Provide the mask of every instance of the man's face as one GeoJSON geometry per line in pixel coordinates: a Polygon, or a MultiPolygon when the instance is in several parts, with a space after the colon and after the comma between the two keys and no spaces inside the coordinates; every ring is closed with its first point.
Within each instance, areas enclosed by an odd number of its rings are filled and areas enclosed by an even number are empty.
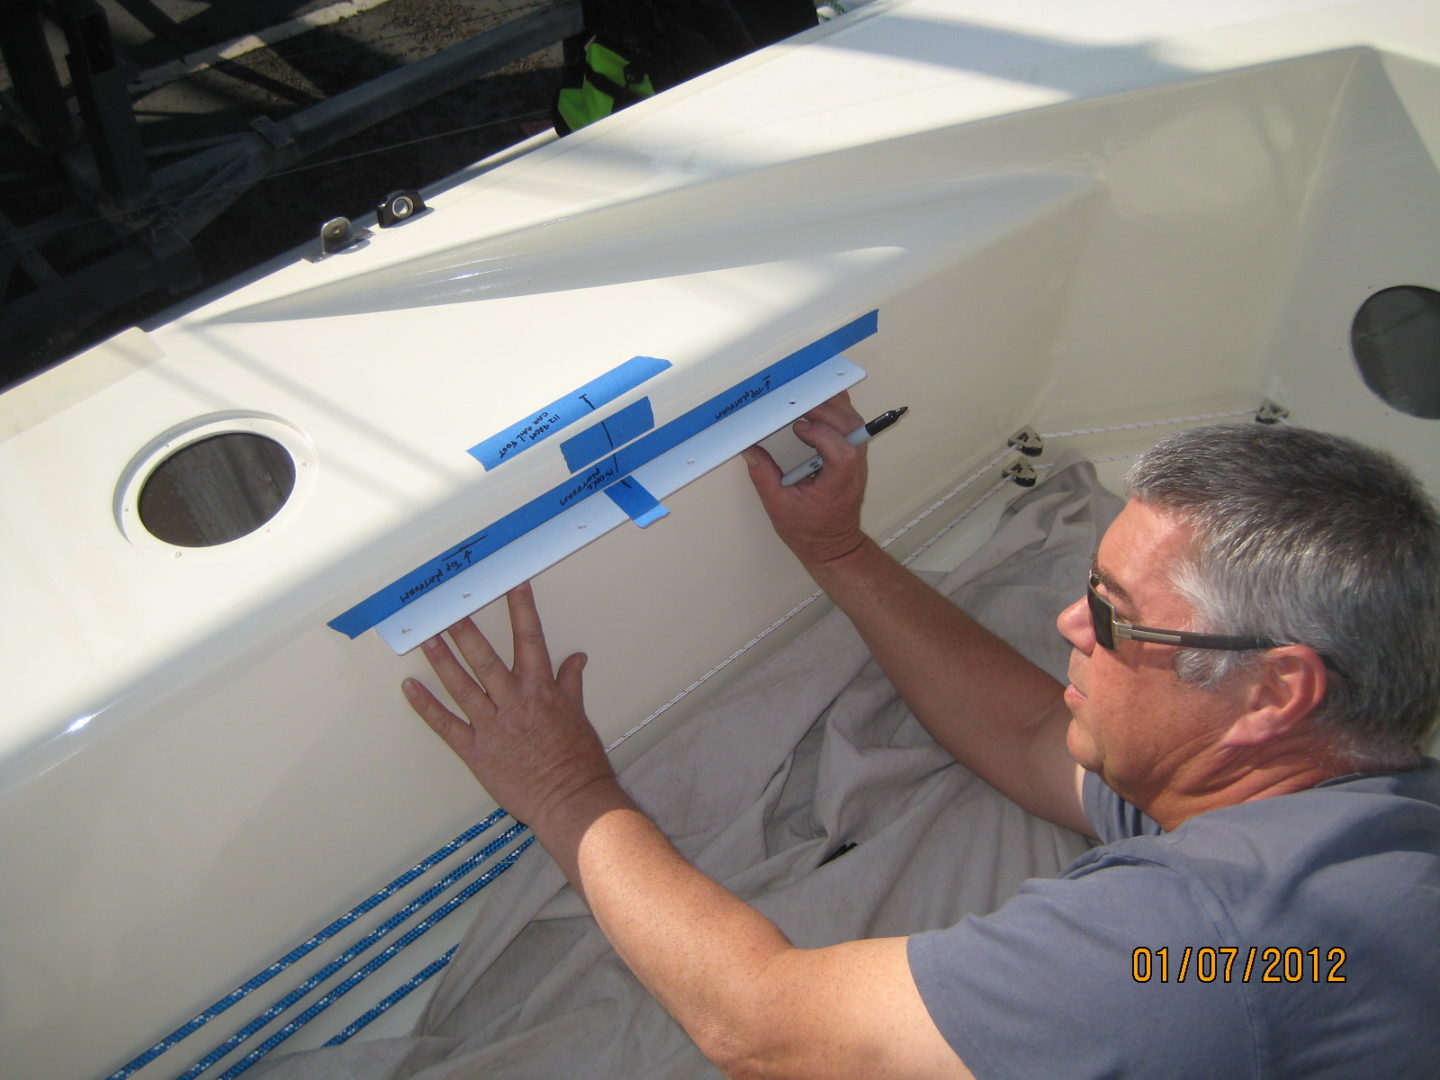
{"type": "MultiPolygon", "coordinates": [[[[1195,771],[1202,751],[1213,745],[1235,714],[1232,691],[1198,689],[1180,682],[1173,672],[1175,649],[1171,646],[1118,638],[1114,652],[1097,646],[1086,600],[1082,597],[1060,614],[1057,626],[1073,647],[1064,698],[1073,716],[1067,734],[1068,750],[1083,767],[1097,772],[1118,792],[1140,806],[1195,771]]],[[[1101,540],[1095,563],[1099,594],[1114,605],[1119,620],[1170,629],[1191,629],[1192,607],[1170,583],[1169,570],[1186,549],[1190,531],[1170,516],[1132,499],[1101,540]]]]}

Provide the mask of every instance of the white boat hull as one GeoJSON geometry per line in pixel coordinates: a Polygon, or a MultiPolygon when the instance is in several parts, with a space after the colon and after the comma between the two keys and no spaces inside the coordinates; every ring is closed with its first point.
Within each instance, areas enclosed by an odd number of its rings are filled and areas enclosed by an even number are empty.
{"type": "MultiPolygon", "coordinates": [[[[426,666],[368,631],[351,640],[328,622],[571,474],[554,439],[490,470],[465,451],[635,355],[664,358],[672,367],[616,404],[647,396],[658,425],[873,310],[879,329],[844,351],[869,376],[853,393],[868,414],[907,403],[912,411],[873,451],[867,525],[888,536],[969,479],[957,507],[996,484],[1007,437],[1025,424],[1048,436],[1043,462],[1060,446],[1123,458],[1164,427],[1281,403],[1294,421],[1390,448],[1440,492],[1440,424],[1399,412],[1365,388],[1350,349],[1351,322],[1363,301],[1387,285],[1440,286],[1440,18],[1431,2],[1053,3],[915,2],[874,4],[501,166],[427,193],[433,211],[319,263],[287,258],[234,289],[79,357],[1,398],[5,690],[0,742],[0,1075],[65,1080],[107,1074],[487,812],[492,804],[402,702],[397,685],[426,666]],[[295,493],[265,528],[217,548],[180,548],[151,537],[126,511],[145,464],[204,430],[258,430],[279,439],[298,465],[295,493]]],[[[663,500],[670,515],[643,530],[625,524],[538,575],[537,590],[555,653],[585,649],[590,713],[607,741],[662,711],[664,717],[616,750],[622,761],[729,675],[694,684],[810,595],[811,586],[770,532],[738,463],[728,463],[663,500]]],[[[406,952],[407,977],[458,937],[459,918],[406,952]]],[[[285,1045],[312,1045],[344,1025],[369,987],[285,1045]]],[[[931,514],[896,546],[911,551],[954,514],[931,514]]],[[[504,637],[504,615],[491,606],[480,621],[504,637]]],[[[798,462],[800,445],[782,434],[774,446],[798,462]]],[[[168,1059],[136,1075],[174,1075],[168,1059]]]]}

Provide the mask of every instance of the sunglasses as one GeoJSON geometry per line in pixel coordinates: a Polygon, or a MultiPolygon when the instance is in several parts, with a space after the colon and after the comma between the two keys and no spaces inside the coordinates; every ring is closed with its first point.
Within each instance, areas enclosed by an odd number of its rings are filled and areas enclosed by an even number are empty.
{"type": "Polygon", "coordinates": [[[1096,574],[1092,572],[1088,579],[1087,598],[1096,643],[1107,650],[1114,652],[1116,639],[1125,638],[1180,647],[1237,651],[1275,648],[1283,643],[1260,637],[1219,635],[1184,631],[1159,629],[1125,622],[1117,619],[1113,605],[1098,594],[1097,587],[1100,583],[1096,574]]]}

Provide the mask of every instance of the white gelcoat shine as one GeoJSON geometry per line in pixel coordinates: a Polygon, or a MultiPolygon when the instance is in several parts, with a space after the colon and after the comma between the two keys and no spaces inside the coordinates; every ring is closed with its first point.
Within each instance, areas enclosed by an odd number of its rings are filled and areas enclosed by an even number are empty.
{"type": "MultiPolygon", "coordinates": [[[[287,256],[239,287],[118,338],[0,397],[5,709],[0,728],[0,1075],[72,1080],[105,1074],[487,811],[469,776],[407,710],[397,684],[426,670],[418,654],[398,659],[374,633],[350,642],[325,621],[568,475],[555,439],[487,473],[465,449],[637,353],[667,358],[675,367],[612,407],[649,395],[659,424],[875,307],[881,330],[847,354],[870,374],[855,394],[865,414],[909,402],[905,424],[874,449],[867,525],[881,536],[996,454],[1015,428],[1083,429],[1282,402],[1295,420],[1392,449],[1440,491],[1440,426],[1396,414],[1364,390],[1348,352],[1349,320],[1366,295],[1390,284],[1440,285],[1440,23],[1432,0],[1102,0],[877,2],[497,167],[425,193],[433,211],[318,264],[287,256]],[[305,488],[264,532],[215,550],[158,557],[117,525],[114,509],[127,464],[165,432],[220,413],[278,418],[313,452],[305,488]]],[[[540,575],[536,586],[554,654],[588,650],[587,699],[603,738],[613,740],[809,594],[809,584],[771,534],[740,466],[732,462],[666,500],[672,514],[647,530],[622,527],[540,575]]],[[[1144,443],[1144,429],[1073,442],[1104,454],[1144,443]]],[[[491,607],[479,621],[504,640],[504,616],[491,607]]],[[[805,451],[785,435],[774,442],[795,463],[805,451]]]]}

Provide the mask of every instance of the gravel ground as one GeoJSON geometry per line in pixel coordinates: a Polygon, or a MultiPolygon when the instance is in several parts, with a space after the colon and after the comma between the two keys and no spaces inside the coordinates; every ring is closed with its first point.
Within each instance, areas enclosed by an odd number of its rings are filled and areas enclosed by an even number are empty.
{"type": "MultiPolygon", "coordinates": [[[[360,216],[391,190],[424,187],[545,127],[560,68],[559,44],[320,152],[295,167],[261,181],[192,240],[203,277],[196,289],[207,288],[317,235],[320,223],[337,215],[360,216]]],[[[497,24],[545,5],[551,0],[383,0],[370,10],[162,85],[134,100],[146,146],[173,145],[244,129],[257,116],[276,120],[399,66],[423,58],[497,24]]],[[[187,53],[270,27],[331,3],[258,0],[241,4],[163,0],[166,13],[178,22],[187,53]]],[[[86,323],[57,326],[46,342],[22,352],[3,351],[0,386],[83,349],[183,299],[161,291],[86,323]]],[[[117,42],[142,71],[153,69],[177,56],[177,42],[157,40],[111,0],[102,0],[117,42]]],[[[27,219],[10,192],[0,191],[0,207],[17,223],[27,219]]],[[[62,43],[53,53],[63,67],[62,43]]]]}

